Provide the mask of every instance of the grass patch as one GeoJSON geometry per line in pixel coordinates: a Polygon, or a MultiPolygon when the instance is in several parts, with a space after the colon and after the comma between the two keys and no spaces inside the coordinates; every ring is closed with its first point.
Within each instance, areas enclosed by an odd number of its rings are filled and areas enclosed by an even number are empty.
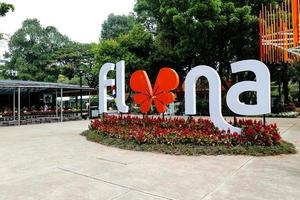
{"type": "Polygon", "coordinates": [[[101,134],[97,131],[93,130],[87,130],[80,134],[87,138],[87,140],[99,143],[104,145],[116,147],[122,149],[138,151],[158,152],[159,153],[179,155],[239,155],[262,156],[270,156],[284,154],[295,154],[296,150],[294,145],[288,142],[284,141],[280,142],[280,144],[270,146],[250,145],[240,145],[229,147],[224,145],[214,146],[203,146],[191,144],[178,144],[174,145],[162,144],[139,144],[133,141],[129,141],[119,138],[111,137],[105,134],[101,134]]]}

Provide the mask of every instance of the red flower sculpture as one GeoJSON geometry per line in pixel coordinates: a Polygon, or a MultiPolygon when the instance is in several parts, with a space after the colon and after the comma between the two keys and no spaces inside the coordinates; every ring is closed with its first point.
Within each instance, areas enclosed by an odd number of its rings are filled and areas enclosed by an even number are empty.
{"type": "Polygon", "coordinates": [[[137,94],[134,94],[134,102],[141,105],[141,113],[148,113],[153,101],[157,109],[156,110],[160,113],[164,113],[166,110],[166,106],[175,100],[175,93],[170,92],[178,87],[179,82],[179,78],[177,73],[173,69],[164,67],[160,70],[153,89],[152,88],[147,74],[144,70],[139,70],[133,73],[130,80],[130,88],[137,94]]]}

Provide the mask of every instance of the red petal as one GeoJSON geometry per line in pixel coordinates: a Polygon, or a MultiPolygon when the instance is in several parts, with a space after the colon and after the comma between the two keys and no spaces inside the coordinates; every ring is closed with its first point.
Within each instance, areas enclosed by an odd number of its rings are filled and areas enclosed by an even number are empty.
{"type": "Polygon", "coordinates": [[[152,99],[147,99],[149,100],[144,101],[141,105],[140,109],[142,113],[146,113],[145,114],[149,112],[151,107],[152,101],[152,99]]]}
{"type": "Polygon", "coordinates": [[[154,99],[154,103],[156,107],[157,112],[162,113],[166,112],[166,105],[158,99],[154,99]]]}
{"type": "Polygon", "coordinates": [[[161,92],[165,92],[173,90],[177,88],[179,84],[179,77],[175,70],[166,67],[161,69],[160,70],[156,80],[153,91],[155,92],[154,96],[161,93],[161,92]]]}
{"type": "Polygon", "coordinates": [[[135,93],[133,99],[136,104],[141,104],[148,99],[152,98],[147,95],[142,93],[137,93],[136,95],[135,93]]]}
{"type": "Polygon", "coordinates": [[[156,96],[156,98],[165,104],[166,104],[166,105],[171,103],[174,102],[175,98],[175,94],[171,93],[173,92],[168,92],[166,93],[162,93],[156,96]]]}
{"type": "Polygon", "coordinates": [[[145,94],[152,96],[152,89],[151,84],[149,80],[148,76],[146,72],[142,70],[137,70],[139,71],[135,71],[131,76],[130,81],[130,86],[133,91],[145,94]]]}

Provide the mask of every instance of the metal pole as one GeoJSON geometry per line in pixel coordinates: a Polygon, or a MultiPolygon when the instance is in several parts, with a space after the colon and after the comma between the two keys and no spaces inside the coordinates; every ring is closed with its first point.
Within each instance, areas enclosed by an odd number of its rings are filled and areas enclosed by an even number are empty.
{"type": "Polygon", "coordinates": [[[30,87],[28,90],[28,110],[32,111],[31,110],[31,102],[30,104],[31,100],[30,93],[30,87]]]}
{"type": "Polygon", "coordinates": [[[21,108],[20,103],[20,95],[21,97],[20,90],[20,86],[18,89],[18,125],[20,126],[21,125],[20,112],[20,106],[21,108]]]}
{"type": "Polygon", "coordinates": [[[13,90],[13,120],[15,121],[16,118],[15,113],[15,105],[16,107],[15,102],[16,104],[15,99],[15,87],[13,90]]]}
{"type": "Polygon", "coordinates": [[[88,111],[90,119],[91,119],[92,115],[91,117],[91,108],[90,110],[91,104],[91,100],[90,95],[91,97],[91,93],[89,90],[89,100],[88,98],[89,102],[88,106],[89,105],[88,107],[88,111]]]}
{"type": "Polygon", "coordinates": [[[76,109],[79,109],[78,102],[78,95],[76,93],[75,99],[75,103],[76,109]]]}
{"type": "Polygon", "coordinates": [[[234,120],[234,126],[237,125],[237,118],[235,112],[233,116],[234,120]]]}
{"type": "Polygon", "coordinates": [[[61,114],[60,112],[61,116],[61,122],[63,122],[63,88],[61,88],[61,106],[60,104],[61,114]]]}
{"type": "Polygon", "coordinates": [[[56,88],[56,117],[58,117],[58,102],[57,100],[58,96],[58,92],[56,88]]]}
{"type": "Polygon", "coordinates": [[[83,106],[82,103],[83,105],[82,98],[82,73],[84,72],[80,71],[80,109],[81,119],[83,115],[83,106]]]}

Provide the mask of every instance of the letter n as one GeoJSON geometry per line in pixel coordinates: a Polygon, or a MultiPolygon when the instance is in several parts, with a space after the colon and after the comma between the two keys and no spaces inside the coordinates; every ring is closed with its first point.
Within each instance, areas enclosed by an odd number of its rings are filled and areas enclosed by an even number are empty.
{"type": "Polygon", "coordinates": [[[229,128],[231,133],[235,132],[240,133],[241,129],[233,126],[226,122],[223,117],[221,111],[221,82],[218,74],[213,68],[203,65],[199,65],[201,66],[194,67],[187,75],[185,82],[185,113],[188,115],[196,115],[196,83],[199,77],[203,76],[207,78],[209,83],[209,110],[211,119],[215,126],[222,130],[228,131],[229,128]]]}

